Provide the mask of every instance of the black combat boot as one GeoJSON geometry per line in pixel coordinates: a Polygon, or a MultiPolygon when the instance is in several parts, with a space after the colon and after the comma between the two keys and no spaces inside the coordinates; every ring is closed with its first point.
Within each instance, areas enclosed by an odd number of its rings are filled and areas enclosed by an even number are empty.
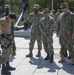
{"type": "Polygon", "coordinates": [[[47,56],[43,59],[45,60],[49,60],[50,58],[49,53],[47,53],[47,56]]]}
{"type": "Polygon", "coordinates": [[[15,68],[11,67],[9,63],[9,60],[8,62],[7,60],[6,65],[7,70],[15,70],[15,68]]]}
{"type": "Polygon", "coordinates": [[[30,50],[29,54],[26,55],[26,57],[32,57],[33,55],[32,50],[30,50]]]}
{"type": "Polygon", "coordinates": [[[53,55],[51,55],[50,57],[50,61],[52,64],[53,60],[53,55]]]}
{"type": "Polygon", "coordinates": [[[10,73],[12,72],[9,72],[5,66],[5,64],[2,64],[2,67],[1,74],[8,75],[12,74],[10,73]]]}

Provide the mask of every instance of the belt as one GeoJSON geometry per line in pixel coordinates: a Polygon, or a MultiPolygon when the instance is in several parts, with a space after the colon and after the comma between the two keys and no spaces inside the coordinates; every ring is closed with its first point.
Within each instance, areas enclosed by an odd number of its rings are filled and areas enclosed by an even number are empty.
{"type": "Polygon", "coordinates": [[[1,34],[1,37],[4,38],[7,36],[11,36],[11,34],[1,34]]]}
{"type": "Polygon", "coordinates": [[[11,36],[11,34],[0,34],[3,36],[11,36]]]}

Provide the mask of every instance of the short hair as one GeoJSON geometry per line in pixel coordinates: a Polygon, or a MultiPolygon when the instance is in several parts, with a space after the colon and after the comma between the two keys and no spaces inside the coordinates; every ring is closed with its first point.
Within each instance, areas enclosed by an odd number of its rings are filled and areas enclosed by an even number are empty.
{"type": "Polygon", "coordinates": [[[34,7],[33,8],[39,9],[39,5],[38,4],[34,4],[34,7]]]}
{"type": "Polygon", "coordinates": [[[12,19],[16,19],[16,15],[13,13],[11,13],[7,16],[10,17],[12,19]]]}

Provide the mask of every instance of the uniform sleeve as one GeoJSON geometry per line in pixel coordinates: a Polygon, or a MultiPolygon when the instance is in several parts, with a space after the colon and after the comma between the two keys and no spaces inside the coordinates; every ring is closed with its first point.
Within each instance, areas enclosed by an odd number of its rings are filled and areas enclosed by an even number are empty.
{"type": "Polygon", "coordinates": [[[31,27],[31,16],[30,13],[27,19],[27,23],[29,28],[31,27]]]}
{"type": "Polygon", "coordinates": [[[42,34],[44,33],[42,26],[42,20],[40,18],[40,21],[39,28],[42,34]]]}
{"type": "Polygon", "coordinates": [[[27,19],[27,21],[29,21],[30,23],[31,19],[31,15],[29,15],[27,19]]]}
{"type": "Polygon", "coordinates": [[[56,33],[59,34],[60,26],[60,21],[59,23],[60,16],[59,16],[56,22],[56,33]]]}

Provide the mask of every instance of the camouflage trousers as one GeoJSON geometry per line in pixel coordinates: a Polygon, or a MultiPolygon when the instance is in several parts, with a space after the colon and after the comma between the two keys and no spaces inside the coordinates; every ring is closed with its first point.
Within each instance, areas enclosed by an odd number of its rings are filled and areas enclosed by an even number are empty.
{"type": "Polygon", "coordinates": [[[51,35],[49,36],[43,37],[45,36],[42,37],[44,49],[46,53],[49,53],[49,55],[54,55],[53,46],[53,40],[51,35]]]}
{"type": "Polygon", "coordinates": [[[60,52],[61,56],[65,56],[65,53],[68,49],[69,51],[70,57],[73,58],[74,58],[74,54],[73,45],[73,40],[70,35],[60,35],[59,41],[61,46],[61,51],[60,52]]]}
{"type": "Polygon", "coordinates": [[[43,49],[42,48],[42,44],[41,35],[42,34],[34,32],[37,30],[33,31],[31,31],[30,41],[29,46],[29,50],[31,50],[32,51],[34,47],[35,42],[37,39],[38,49],[39,50],[43,49]]]}
{"type": "Polygon", "coordinates": [[[2,38],[1,43],[2,55],[2,64],[5,64],[7,60],[8,62],[9,60],[9,58],[13,48],[12,47],[12,40],[11,42],[12,38],[9,36],[5,37],[7,38],[2,38]],[[11,40],[8,40],[9,39],[11,40]]]}

